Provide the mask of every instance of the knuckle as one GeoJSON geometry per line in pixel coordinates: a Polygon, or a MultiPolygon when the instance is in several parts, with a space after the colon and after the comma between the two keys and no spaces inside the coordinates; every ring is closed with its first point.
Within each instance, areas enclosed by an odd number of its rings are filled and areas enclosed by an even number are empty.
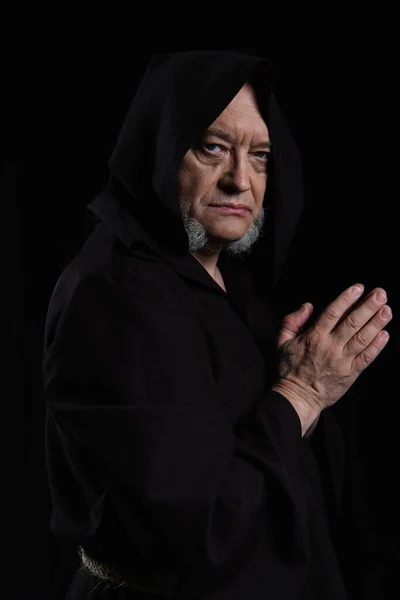
{"type": "Polygon", "coordinates": [[[359,331],[354,335],[354,339],[357,344],[362,347],[364,347],[368,345],[368,341],[365,336],[365,334],[359,331]]]}
{"type": "Polygon", "coordinates": [[[376,315],[376,317],[371,320],[371,325],[373,325],[375,329],[375,330],[380,331],[384,324],[385,324],[385,320],[381,318],[381,316],[380,315],[376,315]]]}
{"type": "Polygon", "coordinates": [[[293,315],[289,314],[289,315],[284,316],[282,320],[282,324],[287,325],[285,326],[292,325],[295,323],[295,319],[293,315]]]}
{"type": "Polygon", "coordinates": [[[319,345],[319,344],[321,340],[321,335],[317,328],[314,328],[306,334],[303,335],[305,342],[305,343],[307,347],[319,345]]]}
{"type": "Polygon", "coordinates": [[[336,364],[339,358],[340,361],[340,354],[338,349],[335,345],[331,345],[325,349],[326,358],[329,363],[332,364],[336,364]]]}
{"type": "Polygon", "coordinates": [[[350,314],[346,317],[345,322],[345,324],[351,329],[357,331],[359,330],[360,324],[355,317],[351,314],[350,314]]]}
{"type": "Polygon", "coordinates": [[[334,320],[339,319],[340,315],[339,315],[338,311],[333,308],[329,306],[325,309],[325,315],[330,319],[334,320]]]}
{"type": "Polygon", "coordinates": [[[364,305],[370,312],[375,313],[377,309],[377,307],[373,304],[372,300],[374,299],[370,298],[367,298],[369,299],[364,302],[364,305]]]}
{"type": "Polygon", "coordinates": [[[374,357],[370,351],[365,351],[360,355],[362,363],[364,366],[368,366],[373,360],[374,357]]]}
{"type": "Polygon", "coordinates": [[[346,292],[343,296],[343,299],[345,303],[346,303],[348,307],[351,307],[354,303],[354,297],[347,293],[346,292]]]}

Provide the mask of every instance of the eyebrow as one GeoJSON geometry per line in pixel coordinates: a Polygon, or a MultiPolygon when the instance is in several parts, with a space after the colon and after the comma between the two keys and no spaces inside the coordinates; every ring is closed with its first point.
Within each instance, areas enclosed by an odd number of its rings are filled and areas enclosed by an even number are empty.
{"type": "MultiPolygon", "coordinates": [[[[222,129],[214,127],[211,127],[206,130],[205,135],[211,135],[219,138],[229,143],[234,144],[235,142],[234,138],[227,132],[222,129]]],[[[253,145],[259,147],[264,147],[270,150],[272,145],[269,140],[264,140],[253,145]]]]}

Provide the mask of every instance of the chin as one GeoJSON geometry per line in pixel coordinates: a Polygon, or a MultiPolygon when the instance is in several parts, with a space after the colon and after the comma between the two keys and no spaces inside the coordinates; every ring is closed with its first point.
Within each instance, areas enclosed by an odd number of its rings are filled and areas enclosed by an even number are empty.
{"type": "Polygon", "coordinates": [[[212,227],[206,230],[210,237],[215,240],[219,242],[232,242],[237,241],[244,237],[247,232],[249,228],[239,227],[235,227],[227,228],[229,227],[220,228],[212,227]]]}

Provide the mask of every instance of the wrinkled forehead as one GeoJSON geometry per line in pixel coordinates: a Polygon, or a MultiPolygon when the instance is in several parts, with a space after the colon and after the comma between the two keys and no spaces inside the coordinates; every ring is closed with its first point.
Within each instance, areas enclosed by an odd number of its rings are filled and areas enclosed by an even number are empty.
{"type": "Polygon", "coordinates": [[[262,143],[269,141],[269,131],[264,117],[261,113],[258,100],[254,88],[247,82],[209,127],[207,131],[216,132],[224,132],[239,139],[244,138],[250,138],[254,141],[262,143]]]}
{"type": "Polygon", "coordinates": [[[233,110],[238,109],[252,111],[252,110],[259,111],[258,100],[254,87],[248,82],[246,82],[232,99],[225,109],[233,110]]]}

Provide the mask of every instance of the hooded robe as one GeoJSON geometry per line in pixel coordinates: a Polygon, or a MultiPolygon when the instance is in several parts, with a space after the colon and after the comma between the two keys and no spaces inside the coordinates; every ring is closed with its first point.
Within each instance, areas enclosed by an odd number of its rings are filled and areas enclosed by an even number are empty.
{"type": "Polygon", "coordinates": [[[286,258],[303,206],[300,157],[273,94],[271,67],[265,59],[233,52],[187,52],[153,57],[133,99],[109,163],[110,177],[105,190],[86,207],[94,226],[84,245],[63,271],[54,288],[46,317],[43,370],[46,406],[46,457],[52,505],[51,530],[59,539],[74,543],[83,563],[71,583],[68,599],[105,599],[174,598],[182,600],[341,600],[347,597],[335,548],[326,497],[332,498],[335,506],[340,502],[341,471],[340,435],[328,409],[323,412],[313,436],[326,451],[325,469],[333,468],[322,480],[310,440],[302,438],[299,416],[288,400],[270,389],[276,375],[275,342],[279,324],[268,303],[255,292],[257,280],[273,291],[286,258]],[[272,158],[264,204],[267,214],[263,235],[246,258],[235,258],[222,250],[218,262],[226,287],[225,292],[190,253],[177,198],[177,172],[183,156],[201,134],[214,121],[248,80],[253,84],[272,142],[272,158]]]}

